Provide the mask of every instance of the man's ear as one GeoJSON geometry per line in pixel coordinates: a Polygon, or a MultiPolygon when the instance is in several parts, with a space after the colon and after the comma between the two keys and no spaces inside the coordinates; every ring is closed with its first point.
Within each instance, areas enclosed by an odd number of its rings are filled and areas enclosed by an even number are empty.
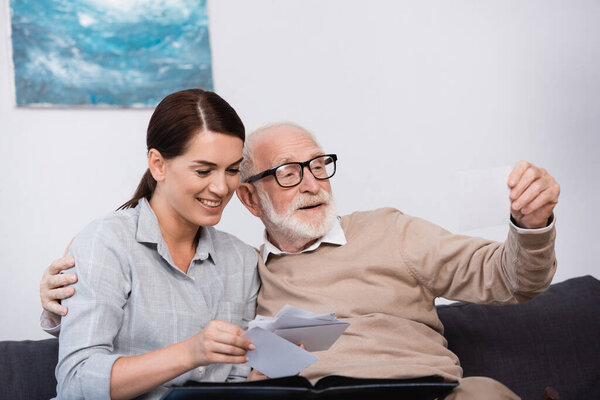
{"type": "Polygon", "coordinates": [[[258,195],[255,186],[249,183],[242,183],[237,187],[236,193],[238,197],[242,203],[254,216],[259,217],[263,215],[260,205],[258,195]]]}
{"type": "Polygon", "coordinates": [[[159,151],[153,148],[148,151],[148,166],[152,176],[158,182],[164,181],[166,174],[166,164],[165,160],[159,151]]]}

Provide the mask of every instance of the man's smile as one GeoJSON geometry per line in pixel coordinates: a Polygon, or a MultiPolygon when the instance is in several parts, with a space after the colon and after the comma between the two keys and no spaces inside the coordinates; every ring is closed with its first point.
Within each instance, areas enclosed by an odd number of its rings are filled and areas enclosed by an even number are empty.
{"type": "Polygon", "coordinates": [[[317,204],[307,205],[309,206],[300,207],[299,210],[306,210],[315,209],[320,207],[325,203],[315,203],[317,204]]]}

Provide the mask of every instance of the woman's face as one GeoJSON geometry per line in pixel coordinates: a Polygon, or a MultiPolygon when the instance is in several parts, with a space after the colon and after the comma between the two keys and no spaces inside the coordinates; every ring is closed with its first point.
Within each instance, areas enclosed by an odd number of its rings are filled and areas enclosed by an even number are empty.
{"type": "Polygon", "coordinates": [[[239,183],[239,167],[242,160],[243,141],[236,136],[208,131],[204,131],[194,136],[185,153],[172,159],[165,161],[165,177],[160,192],[165,198],[175,216],[192,225],[211,226],[219,222],[224,208],[231,198],[239,183]]]}

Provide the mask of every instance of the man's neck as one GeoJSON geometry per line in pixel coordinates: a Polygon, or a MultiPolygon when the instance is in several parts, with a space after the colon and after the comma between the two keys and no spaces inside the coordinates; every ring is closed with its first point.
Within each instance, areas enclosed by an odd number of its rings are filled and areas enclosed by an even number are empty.
{"type": "Polygon", "coordinates": [[[267,230],[267,237],[270,242],[276,247],[280,250],[287,253],[296,253],[306,249],[316,242],[320,238],[313,239],[299,238],[295,238],[282,234],[272,233],[267,230]]]}

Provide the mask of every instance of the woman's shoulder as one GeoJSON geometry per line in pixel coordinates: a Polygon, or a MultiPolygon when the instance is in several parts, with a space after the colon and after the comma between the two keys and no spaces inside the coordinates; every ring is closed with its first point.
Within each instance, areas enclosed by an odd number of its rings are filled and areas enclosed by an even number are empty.
{"type": "Polygon", "coordinates": [[[256,257],[256,249],[232,234],[219,230],[211,226],[207,227],[203,227],[211,238],[214,248],[217,253],[229,253],[233,251],[243,257],[256,257]]]}
{"type": "Polygon", "coordinates": [[[87,224],[77,235],[73,244],[74,245],[78,242],[99,242],[123,243],[128,238],[134,236],[137,228],[137,220],[138,214],[135,209],[127,209],[112,212],[94,220],[87,224]]]}
{"type": "Polygon", "coordinates": [[[83,280],[94,281],[105,278],[124,282],[128,281],[130,264],[131,247],[135,237],[136,216],[132,210],[124,210],[110,213],[87,224],[75,238],[69,249],[69,255],[75,257],[75,271],[83,280]]]}

